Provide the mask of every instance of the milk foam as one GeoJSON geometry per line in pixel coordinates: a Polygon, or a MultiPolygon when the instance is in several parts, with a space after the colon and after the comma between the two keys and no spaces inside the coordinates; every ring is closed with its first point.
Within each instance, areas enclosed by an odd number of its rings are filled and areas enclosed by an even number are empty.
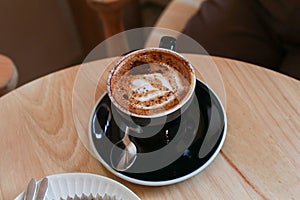
{"type": "Polygon", "coordinates": [[[140,115],[150,115],[162,113],[171,109],[182,102],[190,91],[192,76],[192,70],[186,63],[170,54],[157,51],[152,51],[147,54],[140,54],[129,58],[126,62],[122,62],[117,67],[114,72],[110,82],[111,86],[110,90],[116,103],[125,110],[140,115]]]}
{"type": "MultiPolygon", "coordinates": [[[[176,98],[175,93],[176,95],[176,88],[173,88],[171,84],[167,78],[158,73],[153,73],[155,74],[146,74],[141,77],[136,77],[132,79],[131,89],[133,93],[139,94],[136,96],[132,96],[132,98],[136,100],[138,102],[136,106],[143,109],[154,109],[160,107],[161,107],[165,104],[176,98]],[[159,99],[159,98],[167,95],[167,93],[168,93],[172,94],[164,101],[158,101],[153,104],[149,106],[145,106],[146,102],[148,102],[154,99],[155,100],[159,99]],[[157,82],[161,83],[161,87],[158,88],[153,86],[154,85],[150,83],[153,82],[157,82]]],[[[177,88],[181,89],[182,85],[178,76],[174,70],[172,76],[176,80],[177,88]]]]}
{"type": "Polygon", "coordinates": [[[170,106],[174,106],[182,100],[183,96],[182,94],[185,94],[189,84],[185,79],[182,74],[175,69],[171,67],[166,65],[154,64],[153,63],[146,66],[138,66],[132,70],[130,70],[121,77],[116,81],[116,89],[117,91],[115,97],[119,104],[125,108],[132,111],[138,109],[140,113],[142,110],[154,112],[156,110],[167,110],[170,106]]]}

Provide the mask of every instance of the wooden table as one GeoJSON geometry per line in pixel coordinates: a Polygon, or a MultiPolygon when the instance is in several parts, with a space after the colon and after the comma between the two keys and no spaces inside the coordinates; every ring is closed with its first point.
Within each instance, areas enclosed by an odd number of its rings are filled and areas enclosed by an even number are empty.
{"type": "MultiPolygon", "coordinates": [[[[31,177],[38,179],[51,174],[71,172],[86,172],[100,174],[114,179],[124,184],[135,192],[142,199],[300,199],[300,82],[284,75],[253,65],[232,60],[215,57],[211,58],[204,56],[188,54],[187,56],[198,69],[202,66],[216,65],[220,73],[210,72],[211,68],[202,68],[200,74],[217,93],[226,107],[228,122],[227,138],[221,151],[213,162],[202,172],[188,180],[172,185],[160,187],[150,187],[137,185],[124,181],[108,172],[89,152],[85,147],[85,142],[78,135],[75,126],[72,104],[73,88],[79,67],[73,67],[49,75],[34,81],[0,98],[0,199],[13,199],[24,189],[31,177]],[[219,83],[222,78],[224,85],[219,83]]],[[[111,59],[104,59],[89,64],[100,72],[104,72],[111,59]]],[[[87,86],[97,76],[87,75],[90,79],[86,82],[87,86]]],[[[98,95],[105,90],[103,86],[98,95]]]]}

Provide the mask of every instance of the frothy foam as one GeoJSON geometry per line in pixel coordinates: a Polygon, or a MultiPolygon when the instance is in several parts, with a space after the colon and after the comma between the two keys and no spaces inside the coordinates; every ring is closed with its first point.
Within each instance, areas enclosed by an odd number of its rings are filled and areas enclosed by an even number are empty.
{"type": "Polygon", "coordinates": [[[114,73],[111,79],[111,91],[116,102],[125,109],[133,113],[140,115],[150,115],[160,113],[171,109],[180,103],[185,97],[190,89],[191,81],[191,71],[187,70],[190,69],[182,63],[177,61],[173,58],[159,54],[153,57],[153,51],[151,54],[133,58],[136,59],[131,62],[125,62],[119,70],[114,73]]]}

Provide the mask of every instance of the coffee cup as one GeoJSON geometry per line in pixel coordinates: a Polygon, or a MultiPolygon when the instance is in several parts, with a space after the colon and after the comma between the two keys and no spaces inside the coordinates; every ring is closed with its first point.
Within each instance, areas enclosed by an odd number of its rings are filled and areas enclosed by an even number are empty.
{"type": "MultiPolygon", "coordinates": [[[[186,124],[186,109],[195,110],[194,108],[190,108],[194,101],[194,93],[196,82],[195,72],[190,62],[180,54],[174,51],[176,39],[166,36],[161,39],[160,44],[158,48],[148,48],[136,50],[125,55],[113,64],[114,65],[107,78],[107,93],[110,101],[110,105],[104,102],[98,106],[102,111],[108,114],[107,124],[112,120],[117,125],[115,131],[106,136],[112,141],[121,141],[116,145],[120,148],[128,148],[133,144],[133,154],[138,153],[147,153],[156,151],[168,145],[177,135],[182,124],[186,124]]],[[[118,156],[112,156],[111,160],[117,160],[116,163],[120,162],[118,156]]],[[[192,141],[194,136],[187,139],[192,141]]],[[[183,132],[179,134],[187,134],[183,132]]]]}
{"type": "Polygon", "coordinates": [[[133,122],[139,126],[155,125],[169,122],[177,118],[188,106],[193,96],[196,82],[195,72],[190,62],[180,54],[174,51],[175,45],[175,39],[168,37],[163,37],[159,48],[147,48],[134,51],[126,55],[116,62],[113,68],[108,75],[107,84],[107,92],[113,107],[116,112],[113,113],[124,120],[133,122]]]}

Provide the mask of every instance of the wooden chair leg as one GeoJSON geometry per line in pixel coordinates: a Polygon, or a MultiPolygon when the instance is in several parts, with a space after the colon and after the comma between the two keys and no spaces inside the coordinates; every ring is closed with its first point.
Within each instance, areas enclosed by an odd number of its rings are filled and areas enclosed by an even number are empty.
{"type": "Polygon", "coordinates": [[[1,96],[14,89],[17,85],[18,79],[18,75],[17,70],[14,64],[11,59],[6,56],[0,54],[0,96],[1,96]]]}
{"type": "Polygon", "coordinates": [[[123,31],[124,31],[123,14],[124,9],[123,8],[133,0],[87,0],[88,3],[90,7],[96,10],[101,21],[103,25],[104,33],[106,38],[108,38],[114,35],[123,31]]]}

